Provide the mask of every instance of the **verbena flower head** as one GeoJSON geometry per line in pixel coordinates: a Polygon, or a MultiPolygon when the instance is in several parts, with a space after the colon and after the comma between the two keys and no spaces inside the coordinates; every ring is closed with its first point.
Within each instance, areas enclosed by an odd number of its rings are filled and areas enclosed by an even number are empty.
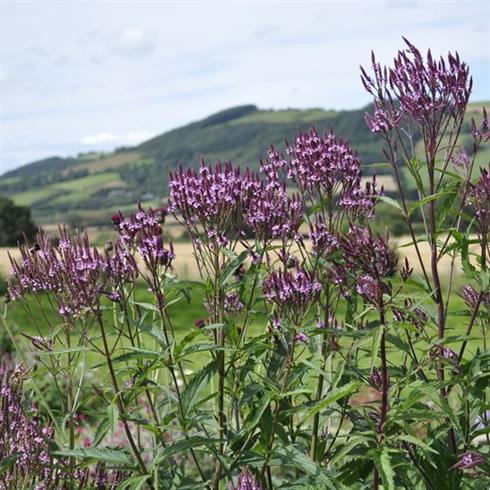
{"type": "Polygon", "coordinates": [[[36,247],[32,247],[27,243],[20,245],[21,258],[19,262],[11,258],[12,273],[8,281],[9,293],[12,299],[18,299],[28,293],[52,293],[57,301],[60,315],[66,318],[74,316],[86,309],[94,308],[98,303],[102,294],[107,294],[109,288],[119,288],[125,281],[132,281],[137,273],[136,262],[126,249],[118,244],[113,248],[112,255],[106,251],[104,255],[100,254],[95,247],[91,247],[87,235],[71,236],[65,227],[59,227],[60,234],[58,244],[54,244],[50,238],[42,232],[37,235],[36,247]]]}
{"type": "Polygon", "coordinates": [[[240,299],[239,295],[234,292],[229,292],[225,294],[224,301],[224,308],[227,313],[231,314],[236,313],[243,310],[244,306],[240,299]]]}
{"type": "Polygon", "coordinates": [[[339,274],[346,276],[343,282],[347,282],[347,276],[355,278],[356,284],[355,288],[357,292],[370,302],[377,303],[381,298],[384,293],[389,292],[389,287],[386,280],[394,274],[396,264],[396,260],[388,245],[388,237],[373,236],[370,227],[362,228],[353,226],[346,235],[342,237],[341,244],[344,261],[344,265],[339,268],[339,274]]]}
{"type": "Polygon", "coordinates": [[[474,209],[475,213],[481,232],[484,234],[488,233],[490,226],[490,173],[489,169],[481,169],[481,173],[477,182],[471,185],[469,193],[469,200],[474,209]]]}
{"type": "Polygon", "coordinates": [[[320,214],[318,214],[314,223],[310,224],[310,228],[309,237],[312,243],[312,249],[317,256],[326,257],[339,248],[339,240],[337,235],[329,231],[324,219],[320,214]]]}
{"type": "Polygon", "coordinates": [[[34,407],[30,407],[30,414],[24,407],[22,384],[26,373],[22,367],[18,367],[14,370],[8,370],[2,365],[0,369],[0,431],[2,435],[0,443],[0,461],[6,461],[10,458],[15,458],[15,463],[3,472],[0,481],[0,489],[5,490],[15,488],[23,488],[27,481],[36,482],[36,489],[45,489],[54,488],[54,471],[52,465],[52,459],[49,453],[49,445],[53,438],[53,428],[43,426],[34,407]]]}
{"type": "Polygon", "coordinates": [[[381,67],[373,53],[372,60],[373,76],[368,75],[365,70],[361,68],[361,78],[365,88],[374,97],[375,109],[373,116],[368,116],[368,123],[372,130],[382,132],[397,125],[401,115],[407,115],[422,124],[440,116],[443,111],[450,111],[454,114],[464,113],[471,92],[472,82],[467,65],[460,60],[458,54],[453,55],[449,53],[446,60],[442,57],[438,60],[434,59],[429,49],[425,59],[417,48],[405,39],[406,49],[399,51],[392,68],[381,67]],[[399,110],[395,109],[394,101],[399,102],[399,110]],[[386,123],[387,128],[381,127],[386,123]]]}
{"type": "Polygon", "coordinates": [[[366,90],[374,97],[374,113],[366,117],[368,127],[374,132],[386,133],[400,124],[404,117],[417,122],[420,127],[431,128],[432,134],[429,139],[435,141],[441,129],[445,127],[446,117],[459,118],[464,114],[471,93],[472,83],[468,66],[460,60],[459,55],[449,53],[446,60],[442,57],[438,60],[434,59],[429,49],[425,58],[413,44],[404,39],[407,45],[406,49],[399,51],[392,68],[382,67],[372,53],[372,76],[361,68],[361,80],[366,90]]]}
{"type": "Polygon", "coordinates": [[[454,469],[458,469],[461,470],[474,468],[485,464],[486,460],[485,456],[475,451],[467,451],[461,455],[457,463],[451,467],[454,469]]]}
{"type": "Polygon", "coordinates": [[[261,490],[262,488],[260,484],[255,480],[249,471],[246,466],[238,478],[238,484],[236,487],[230,482],[230,490],[261,490]]]}
{"type": "Polygon", "coordinates": [[[244,223],[253,230],[260,241],[266,242],[272,239],[286,239],[299,237],[298,231],[303,219],[303,205],[297,194],[289,197],[284,183],[271,186],[266,182],[256,180],[255,185],[251,187],[244,200],[244,223]]]}
{"type": "Polygon", "coordinates": [[[338,139],[332,132],[321,135],[314,128],[307,132],[300,132],[296,138],[293,145],[288,146],[287,151],[290,157],[287,167],[288,177],[296,183],[302,192],[316,193],[324,199],[332,200],[337,198],[340,208],[349,213],[356,213],[371,214],[375,204],[376,186],[374,182],[364,190],[361,187],[361,165],[357,153],[352,150],[347,143],[338,139]]]}
{"type": "Polygon", "coordinates": [[[143,260],[146,266],[151,270],[156,270],[159,266],[170,267],[175,255],[172,243],[167,247],[164,246],[163,232],[161,224],[161,217],[151,207],[146,211],[139,203],[137,212],[131,214],[127,219],[120,213],[120,219],[117,226],[120,236],[120,251],[128,253],[128,249],[137,251],[143,260]]]}
{"type": "Polygon", "coordinates": [[[266,299],[271,303],[275,303],[279,311],[284,311],[290,314],[295,321],[301,320],[301,318],[312,302],[316,300],[321,290],[321,285],[313,275],[299,267],[294,270],[285,270],[273,271],[268,278],[264,281],[263,288],[266,299]]]}
{"type": "Polygon", "coordinates": [[[110,287],[119,287],[122,281],[132,280],[136,272],[136,264],[133,258],[117,245],[112,256],[107,251],[104,257],[90,245],[87,235],[71,236],[65,227],[59,227],[60,237],[57,245],[45,234],[41,232],[37,235],[36,247],[32,247],[27,243],[20,246],[21,257],[20,262],[11,258],[12,273],[8,281],[9,293],[12,299],[18,299],[28,293],[38,294],[44,292],[52,293],[57,301],[60,315],[66,318],[75,316],[84,310],[96,307],[101,296],[110,287]]]}
{"type": "Polygon", "coordinates": [[[234,168],[230,161],[223,164],[219,162],[214,166],[206,165],[203,160],[198,171],[190,169],[184,171],[181,167],[177,172],[170,172],[170,210],[174,212],[178,211],[188,228],[194,228],[196,224],[200,224],[208,234],[213,233],[209,238],[218,240],[224,240],[227,234],[232,228],[240,206],[240,202],[245,180],[241,177],[239,168],[234,168]]]}

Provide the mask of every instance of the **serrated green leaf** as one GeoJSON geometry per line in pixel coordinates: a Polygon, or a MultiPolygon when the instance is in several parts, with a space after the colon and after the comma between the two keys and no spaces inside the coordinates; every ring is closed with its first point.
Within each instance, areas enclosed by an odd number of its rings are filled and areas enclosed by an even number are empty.
{"type": "Polygon", "coordinates": [[[182,416],[186,418],[195,404],[201,391],[206,384],[208,384],[212,376],[217,372],[218,366],[217,361],[212,361],[191,378],[182,394],[182,416]]]}
{"type": "Polygon", "coordinates": [[[276,448],[273,453],[274,458],[270,464],[278,464],[273,460],[278,457],[280,463],[279,466],[283,467],[292,467],[297,468],[312,476],[316,484],[320,483],[323,484],[325,489],[338,490],[345,488],[338,482],[333,482],[322,468],[304,453],[294,446],[292,445],[286,447],[281,446],[276,448]]]}
{"type": "Polygon", "coordinates": [[[431,452],[435,454],[439,453],[438,452],[425,443],[417,437],[406,434],[397,434],[395,441],[404,441],[417,446],[424,450],[424,451],[431,452]]]}
{"type": "Polygon", "coordinates": [[[369,453],[372,457],[377,468],[382,481],[384,490],[395,490],[394,479],[394,472],[393,468],[391,464],[389,453],[387,448],[383,447],[381,450],[377,449],[370,450],[369,453]]]}
{"type": "Polygon", "coordinates": [[[131,462],[127,454],[120,449],[119,450],[115,449],[89,447],[91,448],[81,448],[59,451],[55,451],[54,454],[58,456],[62,456],[78,458],[84,460],[102,461],[113,464],[126,465],[130,465],[131,462]]]}
{"type": "Polygon", "coordinates": [[[306,409],[305,420],[313,416],[317,413],[323,410],[333,403],[342,398],[349,396],[357,390],[362,383],[359,381],[354,381],[350,383],[330,392],[323,398],[306,409]]]}

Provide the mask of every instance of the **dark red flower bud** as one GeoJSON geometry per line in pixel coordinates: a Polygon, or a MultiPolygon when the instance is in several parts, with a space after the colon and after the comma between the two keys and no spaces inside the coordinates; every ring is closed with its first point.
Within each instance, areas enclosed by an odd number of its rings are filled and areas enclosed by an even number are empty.
{"type": "Polygon", "coordinates": [[[201,329],[199,328],[203,328],[205,325],[205,321],[202,319],[198,319],[196,320],[195,321],[195,327],[201,329]]]}

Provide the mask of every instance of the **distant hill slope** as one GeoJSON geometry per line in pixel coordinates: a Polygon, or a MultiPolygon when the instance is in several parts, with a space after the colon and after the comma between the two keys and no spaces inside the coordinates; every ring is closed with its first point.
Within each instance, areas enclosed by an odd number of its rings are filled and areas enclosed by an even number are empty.
{"type": "MultiPolygon", "coordinates": [[[[367,165],[382,160],[380,139],[368,131],[364,121],[365,109],[349,111],[328,111],[321,109],[259,110],[255,105],[245,105],[219,112],[204,119],[162,134],[134,148],[122,148],[110,153],[88,153],[69,158],[52,157],[28,164],[5,174],[0,179],[0,194],[9,196],[18,204],[33,206],[33,215],[39,222],[51,222],[72,217],[89,217],[96,222],[101,208],[105,210],[119,207],[138,201],[157,201],[167,196],[169,170],[177,168],[180,162],[184,166],[198,166],[201,156],[208,161],[230,160],[241,165],[256,168],[271,144],[283,149],[285,139],[292,140],[299,129],[308,129],[314,125],[320,132],[331,128],[340,137],[346,139],[359,152],[362,162],[367,165]]],[[[469,120],[476,115],[478,119],[483,103],[470,105],[463,137],[464,142],[469,138],[469,120]]]]}

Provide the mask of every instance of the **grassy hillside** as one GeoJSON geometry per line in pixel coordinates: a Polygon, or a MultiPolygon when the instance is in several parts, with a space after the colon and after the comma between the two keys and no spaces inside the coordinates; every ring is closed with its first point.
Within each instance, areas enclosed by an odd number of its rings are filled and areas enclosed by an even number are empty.
{"type": "MultiPolygon", "coordinates": [[[[181,163],[185,166],[197,166],[202,156],[208,161],[221,160],[230,160],[241,165],[256,168],[271,144],[283,148],[285,139],[292,140],[299,129],[306,129],[314,125],[320,131],[332,128],[336,134],[345,139],[358,151],[365,166],[381,160],[382,156],[380,139],[368,131],[364,122],[365,109],[339,112],[314,109],[259,110],[256,106],[248,105],[229,109],[183,127],[162,134],[134,148],[122,148],[110,153],[88,153],[69,158],[52,157],[23,166],[0,177],[0,194],[7,195],[19,204],[32,206],[34,218],[41,224],[51,223],[55,220],[61,220],[80,225],[96,224],[106,222],[113,210],[139,200],[158,202],[167,196],[169,170],[174,169],[181,163]]],[[[465,145],[469,139],[469,122],[472,116],[478,119],[482,103],[470,106],[462,140],[465,145]]],[[[479,163],[490,156],[490,148],[483,152],[479,163]]],[[[378,175],[388,169],[376,168],[378,175]]]]}

